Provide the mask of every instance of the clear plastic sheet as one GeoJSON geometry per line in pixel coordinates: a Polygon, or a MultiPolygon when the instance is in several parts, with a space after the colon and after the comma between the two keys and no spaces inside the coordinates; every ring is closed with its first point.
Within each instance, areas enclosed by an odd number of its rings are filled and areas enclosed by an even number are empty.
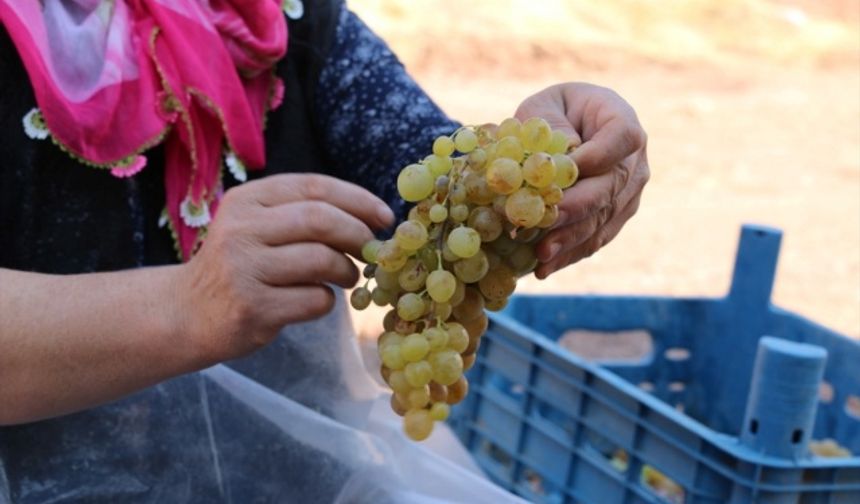
{"type": "Polygon", "coordinates": [[[275,343],[250,357],[171,380],[117,402],[76,414],[27,425],[0,428],[0,503],[116,502],[355,503],[517,503],[523,501],[487,481],[446,426],[439,424],[430,441],[416,444],[401,434],[400,418],[388,409],[388,395],[365,370],[342,296],[333,313],[321,320],[287,327],[275,343]]]}

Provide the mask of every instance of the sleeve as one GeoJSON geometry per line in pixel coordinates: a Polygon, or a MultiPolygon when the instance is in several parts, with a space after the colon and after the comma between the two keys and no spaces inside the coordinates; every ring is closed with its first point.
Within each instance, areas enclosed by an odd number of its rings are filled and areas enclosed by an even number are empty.
{"type": "Polygon", "coordinates": [[[405,216],[406,205],[396,193],[396,176],[401,168],[430,154],[433,140],[440,135],[452,133],[460,126],[442,111],[407,73],[404,67],[384,42],[376,35],[352,12],[343,6],[340,11],[333,42],[321,74],[315,97],[315,108],[333,175],[363,186],[388,202],[398,216],[405,216]]]}

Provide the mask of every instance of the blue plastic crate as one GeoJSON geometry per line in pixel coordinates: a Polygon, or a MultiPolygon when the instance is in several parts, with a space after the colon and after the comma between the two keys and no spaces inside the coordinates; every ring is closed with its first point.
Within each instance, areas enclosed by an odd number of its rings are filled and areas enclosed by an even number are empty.
{"type": "MultiPolygon", "coordinates": [[[[470,392],[464,403],[452,410],[451,425],[488,475],[497,483],[535,502],[612,504],[677,502],[692,503],[860,503],[860,343],[769,303],[782,233],[772,228],[745,226],[742,230],[730,294],[723,298],[622,297],[606,296],[516,296],[501,314],[492,314],[475,365],[469,372],[470,392]],[[744,418],[758,342],[762,334],[822,346],[828,353],[823,385],[811,439],[833,438],[853,453],[852,458],[780,457],[763,454],[740,441],[744,418]],[[645,330],[653,339],[653,353],[639,362],[593,364],[567,351],[557,342],[570,328],[597,331],[645,330]]],[[[796,432],[791,442],[809,441],[809,433],[796,432]]]]}

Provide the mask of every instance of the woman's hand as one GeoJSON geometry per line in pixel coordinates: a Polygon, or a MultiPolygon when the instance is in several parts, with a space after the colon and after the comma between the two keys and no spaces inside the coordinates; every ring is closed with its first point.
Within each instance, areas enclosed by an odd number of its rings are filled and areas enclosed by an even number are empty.
{"type": "Polygon", "coordinates": [[[360,274],[346,253],[359,257],[361,246],[373,237],[371,229],[390,225],[394,217],[389,208],[378,198],[360,187],[331,177],[309,175],[277,175],[244,184],[227,192],[201,249],[177,277],[178,309],[182,325],[213,363],[238,357],[268,344],[284,325],[319,317],[332,309],[335,295],[326,284],[334,284],[346,288],[354,286],[360,274]]]}
{"type": "Polygon", "coordinates": [[[565,192],[563,200],[559,204],[559,219],[551,231],[538,245],[536,252],[541,263],[535,272],[537,278],[543,278],[560,269],[592,255],[615,237],[624,225],[637,212],[642,191],[650,176],[646,150],[647,138],[632,107],[618,95],[609,89],[582,83],[566,83],[550,87],[526,99],[519,107],[515,115],[520,120],[538,116],[547,120],[553,129],[559,129],[569,134],[572,144],[579,147],[570,155],[579,167],[580,175],[579,181],[565,192]]]}

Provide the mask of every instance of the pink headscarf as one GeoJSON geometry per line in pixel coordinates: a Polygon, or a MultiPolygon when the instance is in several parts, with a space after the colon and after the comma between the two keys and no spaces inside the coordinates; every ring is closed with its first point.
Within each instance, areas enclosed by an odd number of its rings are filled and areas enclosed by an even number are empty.
{"type": "Polygon", "coordinates": [[[140,153],[164,140],[165,144],[165,178],[167,211],[183,258],[187,260],[199,246],[222,191],[220,177],[222,153],[227,152],[230,159],[254,170],[265,165],[263,125],[265,111],[275,106],[282,83],[273,76],[272,67],[286,53],[287,27],[278,0],[0,0],[0,17],[16,46],[30,77],[40,111],[54,140],[60,147],[87,164],[110,168],[119,176],[135,174],[147,161],[140,153]]]}

